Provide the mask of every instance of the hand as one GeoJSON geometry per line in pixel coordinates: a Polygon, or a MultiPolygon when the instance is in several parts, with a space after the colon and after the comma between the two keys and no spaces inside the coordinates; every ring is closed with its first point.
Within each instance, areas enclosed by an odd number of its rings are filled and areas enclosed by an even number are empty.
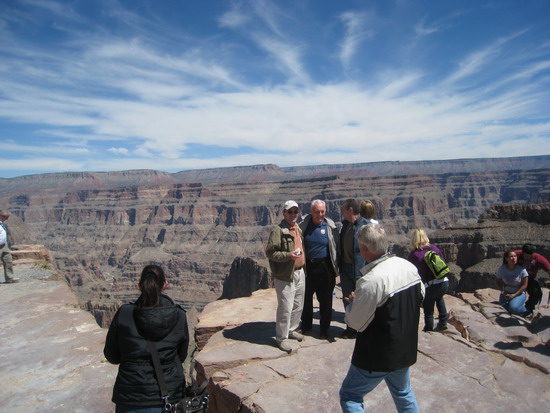
{"type": "Polygon", "coordinates": [[[291,259],[294,261],[298,259],[302,254],[302,251],[299,249],[290,252],[291,259]]]}
{"type": "Polygon", "coordinates": [[[349,303],[353,302],[353,301],[355,297],[355,292],[352,291],[349,296],[345,297],[344,298],[345,301],[349,303]]]}

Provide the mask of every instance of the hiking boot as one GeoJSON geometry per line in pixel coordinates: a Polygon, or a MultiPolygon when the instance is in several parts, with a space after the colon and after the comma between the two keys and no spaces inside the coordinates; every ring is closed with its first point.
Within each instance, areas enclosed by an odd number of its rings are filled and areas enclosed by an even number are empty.
{"type": "Polygon", "coordinates": [[[288,340],[283,340],[277,343],[279,349],[286,352],[290,354],[292,351],[292,347],[289,345],[288,340]]]}
{"type": "Polygon", "coordinates": [[[17,283],[21,280],[20,279],[15,277],[10,277],[12,278],[6,278],[6,283],[17,283]]]}
{"type": "Polygon", "coordinates": [[[434,330],[434,331],[438,332],[447,330],[449,328],[445,325],[442,325],[438,324],[434,330]]]}
{"type": "Polygon", "coordinates": [[[304,340],[304,335],[296,331],[290,331],[289,334],[289,338],[292,339],[296,340],[300,342],[304,340]]]}

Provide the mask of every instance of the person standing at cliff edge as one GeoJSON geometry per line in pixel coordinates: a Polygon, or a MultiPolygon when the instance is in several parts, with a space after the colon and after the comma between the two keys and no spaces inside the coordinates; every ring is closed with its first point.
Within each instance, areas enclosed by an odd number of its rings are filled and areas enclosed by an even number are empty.
{"type": "Polygon", "coordinates": [[[10,248],[10,239],[7,226],[5,222],[9,217],[10,215],[0,210],[0,253],[4,271],[5,283],[17,283],[20,279],[13,276],[13,259],[10,248]]]}
{"type": "Polygon", "coordinates": [[[319,303],[320,321],[320,339],[328,339],[328,331],[332,317],[332,307],[333,293],[335,286],[335,279],[338,274],[339,235],[336,225],[330,218],[326,217],[326,203],[321,200],[314,200],[311,204],[310,212],[299,226],[304,234],[304,242],[306,258],[306,282],[304,306],[301,318],[301,332],[307,332],[312,328],[313,314],[313,295],[316,294],[319,303]]]}
{"type": "Polygon", "coordinates": [[[302,246],[303,242],[301,229],[297,224],[299,212],[298,204],[292,200],[288,200],[283,207],[283,219],[278,225],[274,226],[270,234],[265,251],[269,261],[271,271],[274,278],[274,282],[277,298],[276,325],[276,338],[277,346],[283,351],[289,353],[293,350],[287,339],[303,340],[303,335],[297,332],[303,307],[305,287],[305,274],[304,270],[305,256],[302,246]]]}
{"type": "Polygon", "coordinates": [[[410,381],[410,367],[417,361],[418,328],[421,304],[424,294],[424,286],[415,266],[406,260],[387,253],[389,245],[385,232],[380,225],[371,223],[364,226],[359,230],[358,237],[361,254],[368,263],[361,271],[363,275],[357,282],[355,292],[350,295],[350,303],[346,309],[345,319],[347,324],[358,331],[350,367],[340,389],[340,405],[344,413],[364,413],[363,397],[377,386],[381,381],[385,380],[398,412],[420,412],[410,381]]]}
{"type": "Polygon", "coordinates": [[[187,320],[185,311],[163,292],[168,285],[163,269],[157,265],[148,265],[143,268],[138,284],[141,294],[135,303],[121,306],[114,317],[107,334],[104,350],[105,357],[111,364],[120,364],[113,391],[112,401],[116,404],[116,413],[159,413],[166,412],[167,403],[176,404],[184,397],[185,381],[182,363],[186,360],[189,341],[187,320]],[[154,353],[158,355],[159,368],[165,381],[160,385],[162,379],[157,376],[154,365],[156,357],[154,353]],[[165,386],[166,400],[160,397],[165,386]]]}

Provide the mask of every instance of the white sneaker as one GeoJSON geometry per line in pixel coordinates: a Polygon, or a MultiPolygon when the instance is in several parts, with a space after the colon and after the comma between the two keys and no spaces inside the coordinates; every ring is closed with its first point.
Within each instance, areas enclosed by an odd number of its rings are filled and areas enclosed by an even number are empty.
{"type": "Polygon", "coordinates": [[[304,340],[304,336],[296,331],[290,331],[289,334],[289,338],[292,339],[296,340],[300,342],[304,340]]]}
{"type": "Polygon", "coordinates": [[[280,349],[290,354],[292,351],[292,347],[289,345],[288,340],[284,340],[277,343],[279,348],[280,349]]]}

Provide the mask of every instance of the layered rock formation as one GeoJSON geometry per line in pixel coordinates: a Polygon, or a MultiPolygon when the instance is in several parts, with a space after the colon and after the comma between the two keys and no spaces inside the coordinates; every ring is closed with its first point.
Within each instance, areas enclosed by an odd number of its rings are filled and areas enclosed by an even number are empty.
{"type": "MultiPolygon", "coordinates": [[[[79,298],[80,304],[92,311],[100,324],[106,327],[119,304],[135,299],[137,277],[143,266],[151,262],[160,263],[167,271],[171,284],[170,294],[187,308],[200,308],[223,295],[233,297],[240,294],[240,282],[229,284],[234,277],[230,272],[237,256],[256,261],[240,267],[239,275],[249,283],[246,293],[253,288],[265,286],[265,270],[268,266],[263,249],[272,225],[281,219],[280,210],[283,202],[292,197],[308,213],[310,201],[319,198],[328,201],[328,216],[339,222],[341,204],[346,198],[371,199],[378,208],[378,217],[399,244],[404,245],[408,232],[416,226],[432,230],[452,226],[476,223],[479,215],[492,206],[503,203],[523,204],[550,202],[550,156],[499,160],[459,160],[455,161],[332,165],[297,168],[280,168],[270,165],[168,174],[154,171],[131,171],[116,173],[51,174],[0,180],[0,207],[13,213],[9,222],[14,243],[43,243],[52,253],[55,266],[79,298]],[[204,179],[203,183],[189,182],[196,178],[204,179]],[[538,168],[520,171],[519,166],[538,168]],[[224,292],[223,285],[227,278],[228,286],[224,292]],[[450,173],[442,173],[446,164],[450,173]]],[[[461,272],[467,267],[456,255],[461,272]]]]}
{"type": "MultiPolygon", "coordinates": [[[[479,412],[502,411],[507,412],[546,411],[550,398],[550,309],[540,307],[541,315],[532,322],[509,315],[495,303],[497,290],[483,290],[472,294],[465,294],[463,298],[446,297],[447,306],[450,311],[450,329],[444,333],[419,333],[419,348],[418,361],[412,368],[412,383],[421,411],[434,412],[442,410],[453,412],[472,411],[479,412]]],[[[299,411],[324,412],[340,412],[338,391],[349,365],[355,340],[338,339],[320,340],[318,336],[318,326],[314,326],[312,335],[300,343],[294,342],[295,351],[289,355],[276,348],[274,339],[276,302],[274,289],[256,291],[251,297],[218,301],[207,305],[200,317],[196,333],[201,350],[197,357],[199,376],[209,378],[210,413],[293,413],[299,411]]],[[[383,382],[365,400],[365,410],[381,413],[395,412],[395,406],[383,382]]],[[[344,329],[341,296],[339,291],[335,303],[334,322],[329,332],[330,336],[338,336],[344,329]]],[[[548,293],[545,289],[543,303],[547,301],[548,293]]]]}

